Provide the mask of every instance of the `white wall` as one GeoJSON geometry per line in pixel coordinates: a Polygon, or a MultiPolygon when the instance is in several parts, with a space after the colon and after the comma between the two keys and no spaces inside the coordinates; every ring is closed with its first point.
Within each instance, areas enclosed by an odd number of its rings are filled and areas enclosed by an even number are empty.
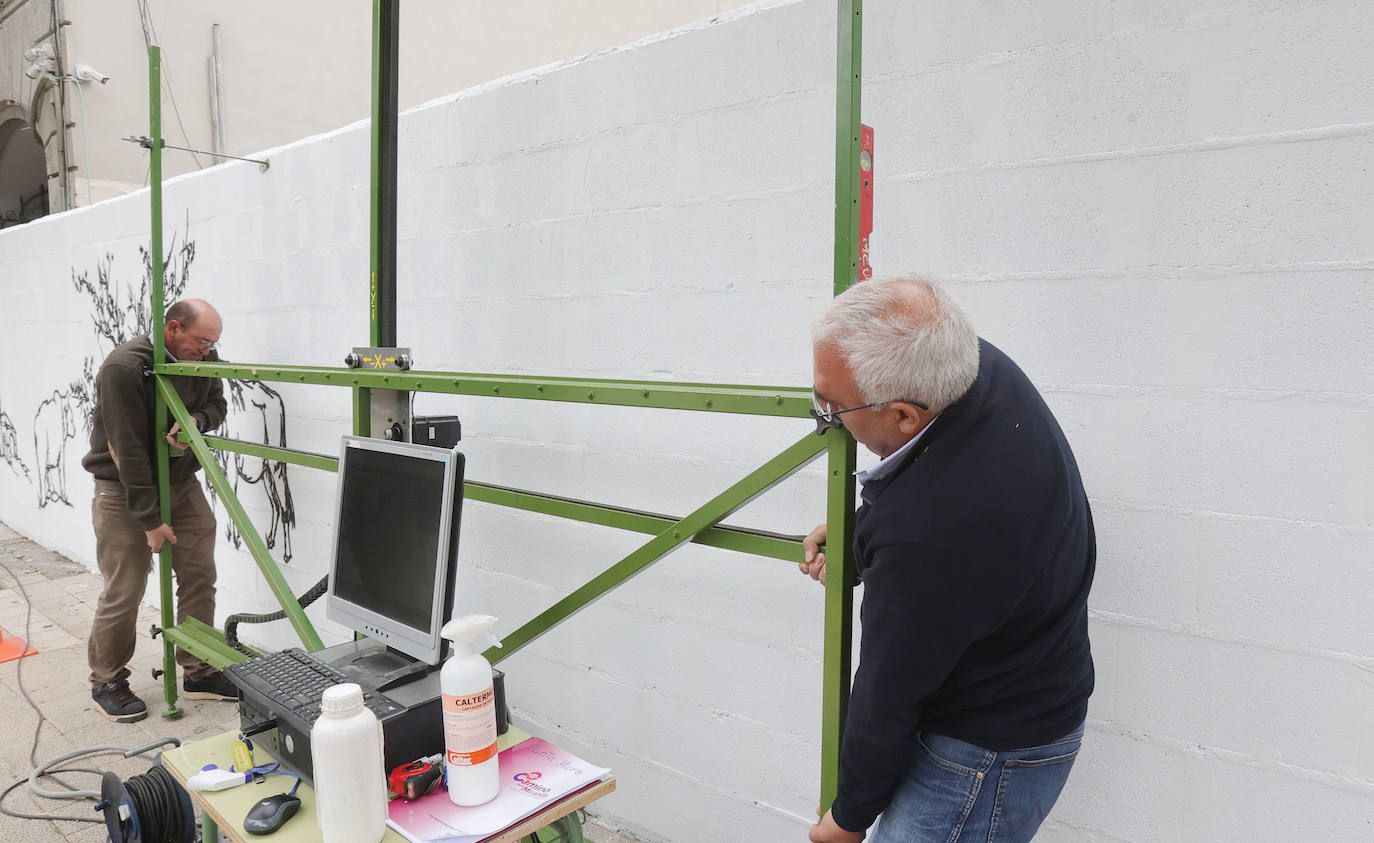
{"type": "MultiPolygon", "coordinates": [[[[1012,354],[1042,388],[1075,446],[1094,505],[1102,556],[1091,608],[1098,675],[1084,750],[1044,840],[1367,840],[1374,815],[1374,582],[1366,574],[1374,545],[1370,273],[1374,252],[1367,200],[1371,126],[1366,19],[1360,2],[1128,3],[1068,8],[932,1],[867,5],[864,116],[878,133],[875,263],[878,272],[927,271],[947,280],[989,338],[1012,354]]],[[[399,333],[422,368],[803,385],[809,381],[806,320],[830,294],[834,9],[816,1],[770,4],[584,60],[509,77],[421,107],[402,118],[399,333]]],[[[821,594],[785,564],[691,547],[662,562],[506,662],[517,719],[618,773],[619,791],[599,805],[604,819],[653,840],[797,840],[804,834],[817,794],[821,594]]],[[[366,130],[361,125],[275,151],[269,172],[244,164],[177,179],[168,186],[168,230],[197,244],[186,292],[211,298],[224,313],[227,357],[333,364],[366,336],[366,130]]],[[[804,423],[422,395],[416,410],[462,415],[470,478],[665,512],[686,513],[805,432],[804,423]]],[[[27,452],[38,404],[98,353],[87,302],[69,280],[113,253],[116,279],[134,279],[147,227],[144,193],[0,234],[0,406],[27,452]]],[[[643,539],[470,503],[464,512],[465,609],[491,611],[511,630],[643,539]]],[[[37,508],[35,481],[0,465],[1,519],[45,543],[90,562],[81,436],[66,446],[68,499],[37,508]]],[[[287,576],[300,591],[319,577],[327,550],[329,474],[291,470],[298,519],[287,576]]],[[[331,452],[349,414],[343,391],[283,387],[290,446],[331,452]]],[[[815,468],[752,505],[735,522],[800,533],[822,516],[821,481],[815,468]]],[[[251,561],[222,544],[220,613],[270,605],[251,561]]],[[[267,519],[264,498],[248,493],[255,519],[267,519]]],[[[255,631],[283,644],[289,630],[255,631]]]]}

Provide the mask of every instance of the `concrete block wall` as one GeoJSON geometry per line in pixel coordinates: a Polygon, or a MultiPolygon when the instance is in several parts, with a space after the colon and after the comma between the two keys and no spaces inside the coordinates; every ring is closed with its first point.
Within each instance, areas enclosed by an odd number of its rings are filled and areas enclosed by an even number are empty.
{"type": "MultiPolygon", "coordinates": [[[[925,1],[866,4],[864,115],[879,137],[873,262],[879,272],[922,271],[947,280],[988,338],[1008,351],[1042,388],[1075,446],[1096,512],[1101,552],[1091,618],[1099,680],[1082,757],[1042,836],[1051,840],[1366,840],[1374,829],[1372,538],[1371,238],[1365,186],[1371,143],[1366,17],[1359,2],[1146,2],[1057,6],[925,1]]],[[[401,118],[399,335],[424,369],[804,385],[810,379],[806,321],[830,293],[835,13],[828,2],[770,2],[616,49],[509,77],[417,107],[401,118]]],[[[793,840],[803,836],[818,796],[820,592],[782,563],[689,547],[653,567],[505,662],[519,722],[618,772],[619,792],[598,805],[599,819],[650,840],[793,840]]],[[[367,132],[361,124],[270,151],[271,170],[232,164],[168,183],[167,235],[196,242],[186,290],[221,307],[229,359],[333,364],[366,336],[367,132]]],[[[415,410],[462,416],[469,478],[680,515],[695,508],[807,431],[797,422],[422,394],[415,410]]],[[[41,403],[104,352],[71,277],[112,255],[112,277],[137,286],[148,198],[138,194],[0,233],[0,411],[13,421],[15,448],[0,450],[0,520],[90,564],[82,433],[65,441],[64,501],[38,506],[30,443],[46,423],[41,403]]],[[[461,610],[493,612],[509,631],[636,547],[644,538],[469,502],[463,516],[461,610]]],[[[332,453],[349,419],[345,391],[280,385],[280,405],[239,410],[230,421],[247,432],[286,416],[289,446],[332,453]]],[[[332,475],[291,469],[296,515],[287,579],[301,592],[327,567],[332,475]]],[[[822,518],[821,480],[814,467],[751,504],[731,522],[801,533],[822,518]]],[[[270,606],[253,563],[226,538],[220,545],[221,614],[270,606]]],[[[292,639],[283,622],[244,635],[278,647],[292,639]]],[[[265,525],[273,512],[260,490],[244,491],[251,515],[265,525]]],[[[326,639],[345,634],[311,608],[326,639]]]]}
{"type": "Polygon", "coordinates": [[[983,335],[1012,354],[1047,396],[1075,447],[1096,515],[1101,556],[1091,606],[1098,682],[1081,759],[1042,837],[1060,840],[1364,840],[1374,833],[1374,686],[1369,567],[1374,555],[1374,413],[1368,173],[1374,114],[1362,61],[1371,39],[1366,6],[1353,2],[1275,2],[1078,4],[1072,11],[1046,4],[926,3],[866,5],[864,119],[876,127],[878,188],[873,254],[880,271],[904,267],[944,278],[973,313],[983,335]]]}

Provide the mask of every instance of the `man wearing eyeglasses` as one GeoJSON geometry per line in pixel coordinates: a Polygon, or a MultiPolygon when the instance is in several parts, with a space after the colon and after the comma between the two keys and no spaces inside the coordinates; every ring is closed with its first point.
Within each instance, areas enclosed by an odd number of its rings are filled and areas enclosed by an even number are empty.
{"type": "MultiPolygon", "coordinates": [[[[151,336],[142,336],[114,348],[98,371],[90,450],[81,464],[94,475],[93,523],[96,536],[96,556],[104,581],[88,641],[88,657],[94,709],[115,722],[132,723],[147,717],[146,704],[128,687],[129,663],[135,652],[137,614],[151,567],[151,558],[167,541],[175,545],[173,568],[177,581],[177,623],[189,617],[214,624],[216,568],[214,558],[216,523],[197,476],[199,461],[176,438],[181,426],[173,421],[165,440],[176,449],[170,464],[171,524],[161,520],[153,443],[154,435],[155,384],[152,374],[154,348],[151,336]]],[[[221,316],[204,300],[188,299],[172,304],[165,316],[164,339],[167,362],[219,360],[215,351],[222,329],[221,316]]],[[[227,410],[221,379],[173,376],[171,382],[202,432],[213,429],[224,420],[227,410]]],[[[237,699],[237,691],[222,673],[181,649],[175,656],[182,669],[184,697],[194,699],[237,699]]]]}
{"type": "MultiPolygon", "coordinates": [[[[1095,567],[1096,544],[1091,515],[1073,454],[1058,424],[1033,385],[1007,355],[978,337],[962,308],[943,290],[913,279],[862,282],[836,298],[813,324],[815,411],[819,432],[842,426],[882,461],[857,476],[863,486],[851,548],[863,584],[861,649],[843,733],[837,798],[809,835],[817,843],[860,841],[881,813],[872,842],[1030,840],[1055,802],[1079,750],[1093,677],[1085,606],[1095,567]]],[[[825,582],[824,524],[807,537],[802,572],[825,582]]]]}

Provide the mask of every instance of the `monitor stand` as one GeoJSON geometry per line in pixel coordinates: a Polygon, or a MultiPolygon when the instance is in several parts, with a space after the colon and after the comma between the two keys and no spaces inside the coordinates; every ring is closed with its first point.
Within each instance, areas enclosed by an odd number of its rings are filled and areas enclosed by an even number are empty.
{"type": "Polygon", "coordinates": [[[411,682],[439,669],[439,667],[413,658],[372,639],[363,638],[338,645],[319,651],[316,655],[343,673],[352,680],[379,691],[386,691],[411,682]]]}

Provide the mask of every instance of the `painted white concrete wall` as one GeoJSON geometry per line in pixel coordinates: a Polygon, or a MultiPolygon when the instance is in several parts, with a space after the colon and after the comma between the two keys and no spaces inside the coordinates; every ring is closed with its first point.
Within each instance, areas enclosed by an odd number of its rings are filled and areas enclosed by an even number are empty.
{"type": "MultiPolygon", "coordinates": [[[[864,114],[877,133],[877,271],[922,270],[946,279],[988,337],[1012,354],[1043,389],[1075,446],[1095,508],[1101,549],[1092,628],[1099,677],[1083,753],[1043,840],[1366,840],[1374,829],[1374,579],[1374,416],[1371,276],[1374,242],[1366,193],[1374,116],[1363,66],[1370,31],[1360,2],[1130,3],[1071,9],[928,1],[867,5],[864,114]]],[[[402,118],[399,333],[426,369],[807,384],[806,320],[830,293],[834,15],[828,2],[772,3],[586,59],[513,76],[417,108],[402,118]]],[[[507,661],[517,719],[618,772],[619,791],[599,805],[601,819],[652,840],[800,840],[817,799],[821,595],[784,564],[691,547],[670,557],[507,661]]],[[[366,334],[366,133],[361,124],[274,151],[271,170],[236,164],[168,184],[168,231],[197,244],[186,292],[211,298],[224,314],[230,359],[333,363],[366,334]]],[[[423,395],[416,410],[462,415],[470,478],[671,513],[692,509],[806,431],[803,423],[423,395]]],[[[99,352],[86,299],[69,280],[112,254],[115,280],[138,280],[138,244],[146,242],[146,193],[0,233],[0,402],[27,459],[41,402],[99,352]]],[[[492,611],[509,630],[636,546],[640,538],[470,503],[464,512],[462,609],[492,611]]],[[[66,444],[66,497],[38,508],[35,479],[0,465],[1,519],[45,543],[90,562],[81,435],[66,444]]],[[[292,469],[297,516],[287,577],[302,591],[324,568],[332,476],[292,469]]],[[[283,387],[290,446],[331,452],[349,414],[343,391],[283,387]]],[[[737,515],[735,522],[800,533],[821,518],[821,481],[814,468],[737,515]]],[[[270,605],[250,560],[222,543],[220,614],[270,605]]],[[[249,639],[285,643],[282,622],[249,639]]],[[[268,518],[264,498],[247,494],[255,518],[268,518]]],[[[245,430],[262,421],[248,411],[230,420],[245,430]]]]}

